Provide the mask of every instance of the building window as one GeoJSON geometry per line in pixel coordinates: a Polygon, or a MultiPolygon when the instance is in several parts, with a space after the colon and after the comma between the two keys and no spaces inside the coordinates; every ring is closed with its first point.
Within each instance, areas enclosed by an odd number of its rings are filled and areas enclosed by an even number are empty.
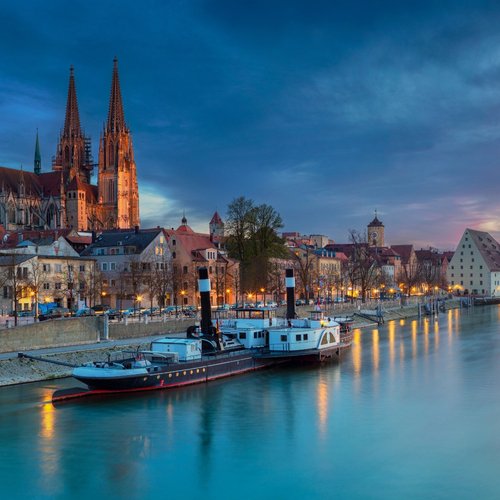
{"type": "Polygon", "coordinates": [[[50,290],[50,283],[43,283],[43,289],[46,290],[50,290]]]}
{"type": "Polygon", "coordinates": [[[62,283],[58,282],[56,282],[55,285],[55,290],[61,290],[62,286],[62,283]]]}
{"type": "Polygon", "coordinates": [[[62,265],[60,264],[55,264],[55,272],[57,273],[61,273],[62,271],[62,265]]]}
{"type": "Polygon", "coordinates": [[[175,259],[176,257],[176,252],[173,252],[172,254],[172,258],[175,259]]]}
{"type": "Polygon", "coordinates": [[[51,271],[51,267],[50,264],[43,264],[43,271],[45,272],[49,272],[51,271]]]}
{"type": "Polygon", "coordinates": [[[115,262],[111,262],[110,265],[110,270],[114,271],[115,269],[116,271],[116,264],[115,262]]]}
{"type": "Polygon", "coordinates": [[[107,263],[103,262],[101,265],[101,269],[102,271],[106,271],[108,270],[108,266],[107,263]]]}
{"type": "Polygon", "coordinates": [[[85,272],[85,265],[80,265],[79,268],[80,272],[85,272]]]}
{"type": "Polygon", "coordinates": [[[183,268],[183,274],[187,274],[188,272],[188,268],[189,267],[185,266],[183,268]]]}

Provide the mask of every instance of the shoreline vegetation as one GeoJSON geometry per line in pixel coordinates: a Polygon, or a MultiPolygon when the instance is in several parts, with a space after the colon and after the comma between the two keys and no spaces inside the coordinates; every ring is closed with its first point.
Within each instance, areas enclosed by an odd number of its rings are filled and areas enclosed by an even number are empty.
{"type": "MultiPolygon", "coordinates": [[[[0,387],[5,386],[70,377],[73,368],[24,358],[14,358],[0,360],[0,387]]],[[[111,346],[104,343],[99,348],[82,350],[78,345],[73,351],[54,354],[37,355],[48,360],[55,360],[77,365],[100,359],[105,360],[109,354],[113,355],[119,352],[145,349],[149,348],[149,342],[141,342],[141,339],[131,339],[129,344],[111,346]]],[[[415,304],[402,306],[383,308],[383,316],[384,322],[411,319],[419,317],[419,306],[415,304]]],[[[352,316],[354,320],[353,329],[358,329],[378,326],[376,319],[371,320],[357,315],[359,308],[355,305],[345,304],[342,310],[326,311],[333,316],[352,316]]],[[[448,300],[443,302],[446,310],[461,308],[460,300],[448,300]]],[[[184,328],[185,324],[179,323],[179,331],[184,328]]],[[[421,310],[422,317],[426,317],[422,309],[421,310]]],[[[306,309],[298,313],[308,311],[306,309]]]]}

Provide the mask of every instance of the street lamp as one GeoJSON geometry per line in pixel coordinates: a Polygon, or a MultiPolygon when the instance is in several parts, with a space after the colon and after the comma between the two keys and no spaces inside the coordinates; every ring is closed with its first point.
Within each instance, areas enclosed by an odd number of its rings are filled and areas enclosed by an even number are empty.
{"type": "Polygon", "coordinates": [[[230,294],[231,290],[232,289],[228,288],[226,290],[226,304],[230,303],[229,302],[230,294]]]}
{"type": "Polygon", "coordinates": [[[185,289],[180,291],[182,303],[181,304],[181,310],[183,313],[184,309],[184,297],[186,293],[185,289]]]}
{"type": "Polygon", "coordinates": [[[265,290],[264,288],[260,288],[260,290],[262,294],[263,300],[263,302],[264,308],[266,304],[265,299],[265,290]]]}
{"type": "MultiPolygon", "coordinates": [[[[142,296],[140,295],[136,295],[136,301],[135,303],[140,310],[140,303],[142,299],[142,296]]],[[[136,310],[136,306],[134,309],[134,315],[135,317],[136,310]]]]}

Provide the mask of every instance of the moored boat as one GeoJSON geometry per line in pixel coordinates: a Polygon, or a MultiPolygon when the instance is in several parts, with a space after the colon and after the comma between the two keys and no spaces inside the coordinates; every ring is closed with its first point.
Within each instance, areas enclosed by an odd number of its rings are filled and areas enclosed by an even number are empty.
{"type": "Polygon", "coordinates": [[[152,342],[149,350],[132,353],[126,353],[119,359],[91,362],[73,369],[72,376],[86,385],[88,389],[72,389],[57,391],[53,396],[54,401],[68,399],[92,394],[119,393],[132,391],[162,389],[204,382],[275,365],[277,361],[262,359],[254,356],[255,352],[264,347],[266,339],[261,336],[249,337],[242,342],[232,336],[219,331],[212,325],[210,301],[210,283],[206,267],[199,269],[199,286],[201,302],[201,322],[199,327],[189,327],[186,339],[163,337],[152,342]]]}
{"type": "Polygon", "coordinates": [[[327,316],[321,311],[311,311],[309,318],[298,318],[295,311],[295,281],[293,269],[286,269],[287,311],[285,318],[277,318],[274,309],[251,308],[236,310],[234,319],[221,320],[222,331],[226,334],[234,335],[241,343],[249,339],[264,338],[264,347],[253,354],[255,359],[294,362],[321,362],[339,357],[342,352],[351,345],[352,339],[351,327],[353,319],[345,317],[337,319],[327,316]]]}

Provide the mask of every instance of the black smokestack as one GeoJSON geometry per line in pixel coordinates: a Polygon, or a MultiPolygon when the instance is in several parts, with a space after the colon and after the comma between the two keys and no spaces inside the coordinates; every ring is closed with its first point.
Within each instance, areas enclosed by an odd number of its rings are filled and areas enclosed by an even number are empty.
{"type": "Polygon", "coordinates": [[[285,283],[287,292],[287,319],[291,319],[295,318],[295,282],[294,273],[293,269],[286,269],[285,279],[285,283]]]}
{"type": "Polygon", "coordinates": [[[210,291],[210,280],[208,276],[208,271],[206,267],[200,267],[199,270],[199,276],[198,285],[200,293],[201,309],[201,332],[204,334],[210,334],[212,325],[211,314],[210,291]]]}

